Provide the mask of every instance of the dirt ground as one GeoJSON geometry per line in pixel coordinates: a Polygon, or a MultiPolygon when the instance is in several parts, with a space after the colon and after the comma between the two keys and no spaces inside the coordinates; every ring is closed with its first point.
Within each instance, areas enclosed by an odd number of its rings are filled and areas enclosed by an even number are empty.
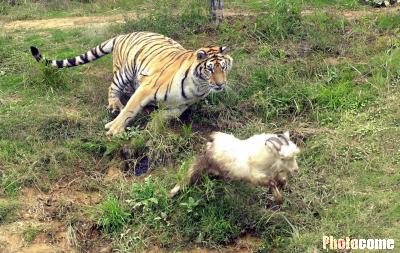
{"type": "MultiPolygon", "coordinates": [[[[84,218],[76,220],[72,226],[69,222],[68,212],[76,211],[85,206],[93,206],[100,202],[101,198],[100,193],[95,192],[91,193],[80,191],[77,182],[84,175],[75,175],[61,180],[53,186],[49,192],[45,193],[35,188],[24,188],[18,199],[18,203],[23,203],[18,216],[18,221],[13,223],[0,226],[0,252],[5,253],[57,253],[66,252],[70,253],[79,252],[88,252],[105,253],[112,252],[112,248],[107,240],[102,237],[95,225],[85,220],[84,218]],[[38,232],[33,241],[27,242],[24,238],[24,231],[30,228],[36,228],[38,232]]],[[[260,243],[260,239],[253,237],[249,235],[245,235],[238,240],[235,245],[225,248],[223,252],[237,252],[241,253],[252,252],[252,248],[260,243]]],[[[106,183],[110,183],[119,177],[124,176],[120,169],[115,167],[110,167],[104,174],[102,180],[106,183]]],[[[182,251],[186,253],[197,253],[222,252],[219,250],[214,250],[199,248],[195,248],[182,251]]],[[[147,252],[167,252],[157,247],[150,248],[147,252]]]]}

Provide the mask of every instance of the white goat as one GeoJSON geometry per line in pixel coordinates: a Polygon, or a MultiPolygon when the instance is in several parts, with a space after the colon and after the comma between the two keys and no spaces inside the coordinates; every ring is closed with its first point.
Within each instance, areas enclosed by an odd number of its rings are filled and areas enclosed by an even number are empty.
{"type": "MultiPolygon", "coordinates": [[[[296,160],[296,156],[300,151],[298,147],[289,139],[289,131],[282,134],[263,134],[255,135],[247,139],[243,140],[238,139],[232,135],[220,132],[215,132],[211,134],[211,141],[207,143],[206,148],[204,153],[196,157],[188,172],[188,185],[196,183],[201,177],[202,173],[212,174],[227,179],[243,180],[255,185],[260,186],[269,187],[273,194],[275,202],[278,204],[282,203],[282,196],[277,188],[286,184],[288,176],[298,171],[298,166],[296,160]]],[[[182,187],[178,183],[170,192],[171,197],[175,196],[182,187]]]]}

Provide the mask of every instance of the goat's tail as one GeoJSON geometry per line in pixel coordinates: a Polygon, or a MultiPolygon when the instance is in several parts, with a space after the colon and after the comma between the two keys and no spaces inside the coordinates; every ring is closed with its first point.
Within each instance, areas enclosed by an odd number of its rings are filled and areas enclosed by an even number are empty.
{"type": "Polygon", "coordinates": [[[195,160],[190,167],[188,171],[187,176],[186,182],[183,183],[185,184],[179,184],[181,183],[176,184],[174,188],[170,191],[169,195],[171,198],[175,196],[182,188],[185,185],[189,185],[189,186],[197,183],[201,180],[203,172],[206,171],[209,165],[207,159],[208,158],[204,155],[199,155],[201,156],[196,156],[195,160]]]}

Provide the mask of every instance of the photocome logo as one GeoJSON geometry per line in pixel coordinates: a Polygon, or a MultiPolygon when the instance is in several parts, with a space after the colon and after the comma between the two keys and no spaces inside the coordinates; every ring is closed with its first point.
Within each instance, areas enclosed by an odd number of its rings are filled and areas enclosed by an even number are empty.
{"type": "Polygon", "coordinates": [[[394,239],[350,239],[348,236],[344,239],[336,239],[332,236],[327,236],[323,235],[323,249],[337,250],[337,249],[341,250],[346,249],[357,249],[364,250],[362,249],[375,250],[373,249],[380,250],[393,250],[395,245],[394,239]]]}

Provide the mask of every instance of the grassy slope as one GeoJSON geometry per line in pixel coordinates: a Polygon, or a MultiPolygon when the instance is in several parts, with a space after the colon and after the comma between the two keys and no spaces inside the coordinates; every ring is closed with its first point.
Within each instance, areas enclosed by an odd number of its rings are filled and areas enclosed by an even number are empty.
{"type": "Polygon", "coordinates": [[[52,18],[74,16],[105,15],[103,14],[111,15],[121,13],[128,11],[141,11],[146,9],[146,1],[140,0],[125,0],[109,1],[105,0],[89,1],[80,1],[76,0],[72,1],[61,0],[47,1],[24,1],[16,0],[15,5],[0,3],[0,14],[3,14],[1,19],[8,20],[22,20],[27,19],[52,18]]]}
{"type": "MultiPolygon", "coordinates": [[[[396,198],[399,193],[399,136],[399,108],[400,53],[398,41],[399,17],[384,14],[351,21],[326,13],[300,17],[300,6],[280,4],[259,7],[254,0],[247,8],[267,10],[272,14],[256,18],[230,19],[216,29],[197,12],[188,12],[175,18],[165,15],[170,9],[155,12],[151,18],[104,31],[89,30],[41,31],[34,34],[22,30],[0,37],[0,186],[4,198],[0,203],[1,223],[9,224],[16,220],[24,203],[17,203],[23,187],[35,187],[44,192],[50,191],[56,182],[74,180],[73,190],[83,192],[98,192],[105,198],[95,208],[78,206],[70,211],[65,222],[73,226],[82,219],[97,223],[108,238],[122,251],[137,250],[153,244],[176,249],[195,245],[218,247],[232,243],[239,235],[248,234],[261,238],[259,249],[263,253],[275,248],[280,252],[302,252],[321,247],[322,235],[380,238],[390,237],[398,240],[400,212],[396,198]],[[140,118],[141,126],[120,140],[110,140],[104,137],[103,125],[110,119],[104,108],[110,78],[111,60],[107,58],[77,69],[55,70],[38,67],[26,51],[30,45],[35,44],[50,56],[59,58],[74,55],[115,34],[133,30],[148,30],[157,31],[177,39],[188,47],[197,47],[210,42],[229,45],[236,65],[230,77],[232,88],[221,94],[211,96],[194,107],[188,121],[192,121],[192,127],[175,122],[172,126],[159,123],[155,112],[151,118],[145,115],[140,118]],[[188,189],[175,200],[167,199],[166,193],[182,175],[200,143],[204,143],[203,135],[212,129],[219,129],[245,137],[262,131],[267,132],[290,129],[304,151],[300,158],[301,174],[292,181],[290,187],[284,194],[285,202],[279,210],[271,207],[270,195],[263,190],[235,182],[229,183],[207,180],[202,185],[188,189]],[[125,143],[148,152],[152,162],[152,177],[145,182],[133,183],[129,173],[112,183],[102,180],[108,167],[119,166],[118,147],[125,143]]],[[[352,1],[338,1],[335,6],[344,2],[351,8],[357,8],[352,1]]],[[[333,10],[327,1],[313,1],[333,10]]],[[[239,4],[231,3],[233,7],[240,8],[239,4]]]]}
{"type": "MultiPolygon", "coordinates": [[[[143,0],[116,0],[112,1],[106,0],[73,0],[71,1],[63,0],[43,1],[45,0],[31,1],[14,0],[14,4],[6,4],[7,1],[0,3],[0,20],[22,20],[27,19],[52,18],[74,16],[105,15],[120,14],[127,12],[138,12],[154,10],[157,3],[164,5],[172,3],[167,0],[158,0],[155,5],[143,0]]],[[[270,0],[225,0],[224,5],[230,9],[234,9],[252,11],[264,11],[269,9],[270,0]]],[[[309,1],[299,0],[295,0],[296,3],[305,3],[309,6],[321,8],[334,6],[339,9],[355,9],[361,7],[359,1],[355,0],[313,0],[309,1]]],[[[205,1],[193,0],[187,3],[192,6],[199,3],[205,5],[205,1]]],[[[174,1],[180,6],[179,1],[174,1]]]]}

